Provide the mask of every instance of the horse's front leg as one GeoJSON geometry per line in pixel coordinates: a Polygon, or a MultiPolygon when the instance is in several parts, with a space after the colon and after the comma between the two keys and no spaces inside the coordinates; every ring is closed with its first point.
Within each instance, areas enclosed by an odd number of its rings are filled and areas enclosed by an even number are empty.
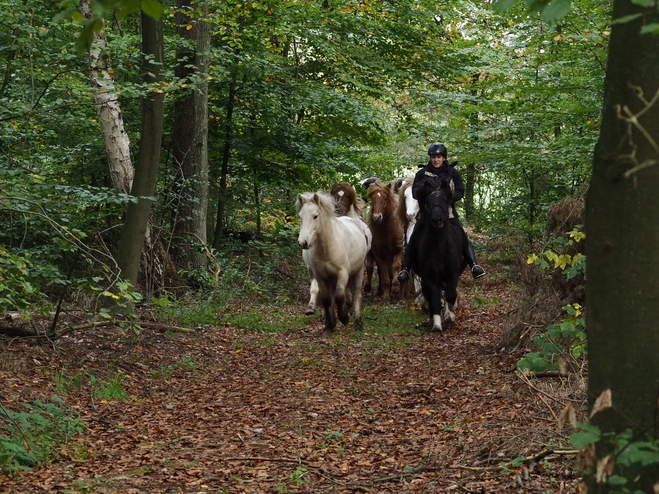
{"type": "Polygon", "coordinates": [[[362,297],[361,292],[361,288],[363,280],[364,269],[362,268],[352,277],[350,281],[350,285],[353,296],[353,302],[352,307],[354,311],[354,322],[355,326],[359,328],[363,327],[363,323],[361,315],[361,301],[362,297]]]}
{"type": "Polygon", "coordinates": [[[378,295],[383,297],[383,303],[389,303],[391,299],[392,277],[393,273],[393,269],[392,264],[382,259],[378,263],[379,285],[378,295]]]}
{"type": "Polygon", "coordinates": [[[347,269],[341,269],[338,274],[336,282],[334,300],[337,308],[338,318],[342,323],[347,325],[349,321],[349,312],[346,300],[346,289],[349,279],[349,275],[347,269]]]}
{"type": "MultiPolygon", "coordinates": [[[[391,275],[391,291],[392,295],[399,298],[403,298],[404,286],[401,286],[400,282],[397,279],[397,275],[402,268],[403,255],[403,251],[401,249],[400,253],[396,254],[393,259],[391,275]]],[[[411,289],[408,287],[407,292],[411,289]]]]}
{"type": "Polygon", "coordinates": [[[324,316],[325,324],[324,333],[332,333],[336,325],[336,317],[334,305],[333,294],[329,290],[325,289],[321,289],[319,296],[324,310],[324,316]]]}
{"type": "Polygon", "coordinates": [[[431,321],[431,331],[436,332],[440,332],[443,330],[442,325],[441,311],[442,307],[441,299],[442,297],[441,290],[428,280],[432,277],[428,276],[422,279],[422,291],[427,303],[431,321]]]}
{"type": "Polygon", "coordinates": [[[448,282],[447,286],[444,299],[445,299],[444,308],[444,322],[446,323],[446,327],[449,328],[453,327],[456,319],[455,311],[457,310],[458,305],[457,278],[449,283],[448,282]]]}
{"type": "Polygon", "coordinates": [[[365,293],[370,293],[372,288],[372,282],[373,274],[375,263],[375,259],[372,253],[369,251],[367,255],[365,260],[366,278],[366,283],[363,288],[365,293]]]}
{"type": "Polygon", "coordinates": [[[310,293],[310,297],[309,301],[308,306],[305,313],[307,315],[311,315],[315,313],[317,306],[317,301],[319,292],[319,288],[317,280],[316,281],[315,277],[311,279],[310,293]]]}

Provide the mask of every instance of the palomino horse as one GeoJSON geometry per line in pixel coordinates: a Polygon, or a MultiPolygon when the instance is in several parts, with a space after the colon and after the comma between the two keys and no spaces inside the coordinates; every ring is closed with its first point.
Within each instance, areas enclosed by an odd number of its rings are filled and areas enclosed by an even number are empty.
{"type": "Polygon", "coordinates": [[[318,284],[319,298],[324,310],[325,332],[330,333],[335,329],[337,317],[344,324],[348,324],[350,305],[346,297],[352,295],[352,307],[354,311],[354,324],[359,327],[363,325],[361,314],[361,291],[365,258],[369,247],[367,227],[362,221],[348,216],[336,217],[334,207],[334,203],[330,195],[322,192],[299,194],[296,204],[300,209],[299,215],[301,223],[298,243],[306,254],[306,260],[318,284]]]}
{"type": "Polygon", "coordinates": [[[377,296],[383,296],[383,301],[387,302],[391,301],[392,287],[398,286],[398,282],[392,282],[395,280],[394,273],[398,273],[402,261],[403,251],[403,229],[395,214],[397,198],[393,191],[393,184],[385,184],[378,180],[370,185],[368,189],[368,195],[371,200],[371,209],[369,215],[368,225],[373,237],[373,242],[367,260],[367,277],[364,289],[368,293],[371,289],[374,263],[378,267],[379,285],[377,296]]]}
{"type": "MultiPolygon", "coordinates": [[[[338,182],[332,186],[330,193],[334,201],[335,212],[337,216],[349,216],[361,220],[364,203],[358,196],[353,186],[346,182],[338,182]]],[[[310,315],[314,314],[317,308],[318,288],[318,284],[308,261],[309,251],[303,251],[303,259],[307,267],[311,282],[310,287],[310,299],[305,314],[310,315]]],[[[370,230],[368,230],[368,245],[370,250],[371,240],[370,230]]]]}
{"type": "Polygon", "coordinates": [[[429,306],[432,331],[442,331],[443,327],[448,328],[452,327],[455,321],[455,311],[457,307],[457,288],[459,277],[467,264],[463,256],[463,235],[458,226],[450,222],[452,194],[452,181],[442,178],[438,186],[428,183],[434,190],[426,197],[423,218],[417,223],[411,248],[415,249],[414,261],[411,268],[417,272],[422,273],[422,292],[429,306]]]}

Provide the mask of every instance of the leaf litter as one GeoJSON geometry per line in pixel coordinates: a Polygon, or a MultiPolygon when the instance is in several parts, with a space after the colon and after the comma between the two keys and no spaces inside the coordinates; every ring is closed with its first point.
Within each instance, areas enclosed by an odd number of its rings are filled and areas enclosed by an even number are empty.
{"type": "MultiPolygon", "coordinates": [[[[489,276],[475,281],[462,276],[462,303],[455,328],[441,334],[427,333],[411,325],[386,339],[368,329],[378,321],[366,321],[365,334],[340,325],[332,336],[323,336],[320,318],[312,318],[307,328],[282,334],[246,332],[236,327],[207,327],[195,332],[170,335],[148,329],[137,335],[123,335],[115,329],[99,328],[71,333],[57,342],[55,351],[19,341],[3,345],[5,360],[24,363],[14,368],[0,367],[0,377],[7,385],[0,398],[4,408],[61,393],[52,375],[82,385],[68,387],[65,401],[89,428],[77,441],[77,448],[63,450],[56,461],[14,477],[0,476],[1,493],[325,493],[361,492],[366,493],[436,492],[479,493],[578,493],[580,478],[569,444],[569,430],[560,429],[557,418],[570,399],[565,392],[553,400],[543,395],[562,384],[526,385],[530,378],[521,379],[515,365],[520,355],[499,346],[506,319],[515,306],[515,287],[491,267],[489,276]],[[102,374],[119,374],[131,400],[98,399],[85,389],[84,376],[108,377],[102,374]],[[478,307],[469,298],[475,288],[481,298],[498,300],[498,304],[478,307]],[[393,344],[399,336],[405,344],[393,344]]],[[[288,310],[302,311],[303,305],[288,310]]]]}

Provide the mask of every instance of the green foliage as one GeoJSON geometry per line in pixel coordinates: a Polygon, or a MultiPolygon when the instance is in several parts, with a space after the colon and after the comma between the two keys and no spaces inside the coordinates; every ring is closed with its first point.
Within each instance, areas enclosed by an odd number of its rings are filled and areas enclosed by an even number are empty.
{"type": "Polygon", "coordinates": [[[586,238],[585,232],[581,231],[582,225],[578,225],[575,229],[568,233],[569,239],[559,236],[552,240],[553,246],[547,249],[539,256],[535,254],[528,255],[527,263],[539,265],[543,270],[560,269],[565,276],[569,279],[573,278],[578,275],[586,277],[586,256],[580,253],[572,255],[561,251],[565,250],[565,246],[572,246],[586,238]]]}
{"type": "MultiPolygon", "coordinates": [[[[582,315],[582,308],[579,303],[565,305],[562,310],[568,315],[560,323],[549,326],[544,333],[534,337],[532,341],[533,346],[538,348],[538,351],[528,353],[518,363],[518,368],[525,369],[535,372],[558,369],[558,357],[565,352],[577,360],[585,357],[587,350],[585,319],[582,315]]],[[[569,279],[579,275],[585,279],[586,256],[578,253],[572,255],[564,251],[586,238],[579,224],[574,230],[568,233],[568,239],[559,236],[552,240],[552,246],[544,250],[542,255],[530,254],[527,260],[528,264],[536,264],[545,271],[550,272],[556,270],[569,279]]]]}
{"type": "Polygon", "coordinates": [[[282,311],[272,307],[263,307],[256,309],[251,309],[245,312],[232,312],[220,318],[220,322],[243,329],[254,331],[279,333],[304,328],[308,322],[308,318],[303,315],[282,311]]]}
{"type": "Polygon", "coordinates": [[[0,246],[0,312],[22,310],[27,308],[32,304],[40,301],[43,295],[38,286],[38,281],[32,276],[31,271],[33,267],[32,258],[30,252],[20,255],[16,255],[4,248],[0,246]]]}
{"type": "Polygon", "coordinates": [[[519,369],[527,369],[533,372],[538,372],[548,370],[558,370],[558,357],[566,351],[575,359],[579,359],[585,356],[587,351],[586,341],[585,320],[581,315],[581,306],[573,303],[562,308],[569,315],[559,323],[549,326],[545,332],[533,338],[533,346],[539,348],[539,351],[527,353],[524,358],[519,361],[517,365],[519,369]]]}
{"type": "MultiPolygon", "coordinates": [[[[198,88],[201,80],[209,81],[209,154],[212,164],[209,212],[224,200],[224,228],[277,236],[251,243],[246,256],[244,246],[227,243],[216,250],[224,271],[219,279],[203,270],[186,273],[191,283],[210,292],[215,304],[228,304],[232,298],[266,299],[274,292],[280,303],[290,299],[290,283],[277,274],[284,264],[274,261],[291,238],[282,235],[297,191],[327,188],[338,179],[353,182],[374,174],[388,180],[413,173],[424,160],[427,143],[437,139],[447,142],[452,159],[458,159],[463,177],[471,166],[474,189],[474,220],[480,226],[498,223],[521,226],[533,237],[548,204],[581,187],[589,177],[592,147],[598,131],[609,13],[603,5],[591,2],[569,12],[560,26],[550,26],[515,5],[502,17],[488,4],[451,0],[438,13],[436,3],[427,1],[302,3],[290,0],[277,3],[222,3],[207,11],[195,6],[189,15],[209,23],[213,32],[210,73],[181,81],[166,63],[167,115],[173,114],[173,101],[198,88]],[[226,148],[230,153],[226,177],[220,170],[226,148]],[[224,178],[227,189],[217,186],[224,178]]],[[[77,2],[45,3],[34,0],[0,0],[8,29],[0,29],[4,78],[0,87],[0,180],[3,194],[19,200],[0,212],[0,242],[12,256],[31,255],[32,273],[43,271],[32,287],[52,300],[58,298],[65,286],[103,275],[95,284],[105,292],[116,268],[109,256],[116,247],[126,198],[113,193],[85,58],[79,54],[76,41],[80,35],[89,41],[93,32],[104,24],[115,85],[131,143],[139,142],[140,97],[145,91],[140,79],[139,10],[159,17],[160,2],[125,0],[92,1],[93,19],[82,20],[77,2]],[[111,16],[121,22],[102,23],[111,16]]],[[[156,195],[155,228],[169,246],[179,241],[171,237],[176,170],[163,160],[156,195]]],[[[173,10],[162,11],[168,54],[187,43],[177,35],[173,10]]],[[[528,3],[546,17],[562,15],[566,1],[528,3]]],[[[17,303],[34,303],[12,286],[6,289],[17,303]]]]}
{"type": "Polygon", "coordinates": [[[97,379],[95,376],[91,375],[89,377],[92,395],[100,399],[118,401],[126,401],[130,400],[130,396],[126,391],[123,384],[124,378],[123,374],[117,372],[116,374],[103,381],[97,379]]]}
{"type": "Polygon", "coordinates": [[[574,448],[581,449],[596,446],[610,452],[609,461],[615,465],[613,473],[605,472],[606,468],[598,466],[598,476],[602,476],[601,482],[608,484],[607,492],[614,494],[636,494],[640,492],[627,484],[634,484],[636,479],[627,475],[635,476],[639,468],[659,465],[659,442],[655,437],[635,435],[632,430],[627,429],[620,433],[610,432],[604,432],[596,425],[585,423],[577,423],[579,431],[572,434],[570,440],[574,448]]]}
{"type": "Polygon", "coordinates": [[[37,400],[30,404],[24,405],[27,411],[21,412],[16,412],[0,407],[0,469],[3,473],[14,474],[22,470],[28,470],[55,458],[62,447],[76,435],[86,430],[81,420],[71,414],[60,397],[52,396],[53,403],[43,403],[37,400]]]}

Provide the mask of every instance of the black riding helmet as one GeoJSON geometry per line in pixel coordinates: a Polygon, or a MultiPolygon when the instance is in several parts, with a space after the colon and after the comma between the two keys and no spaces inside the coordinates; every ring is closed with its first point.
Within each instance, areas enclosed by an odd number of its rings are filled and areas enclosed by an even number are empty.
{"type": "Polygon", "coordinates": [[[445,145],[441,143],[438,142],[432,143],[428,149],[428,154],[429,156],[434,155],[441,155],[446,158],[447,156],[447,149],[445,145]]]}

